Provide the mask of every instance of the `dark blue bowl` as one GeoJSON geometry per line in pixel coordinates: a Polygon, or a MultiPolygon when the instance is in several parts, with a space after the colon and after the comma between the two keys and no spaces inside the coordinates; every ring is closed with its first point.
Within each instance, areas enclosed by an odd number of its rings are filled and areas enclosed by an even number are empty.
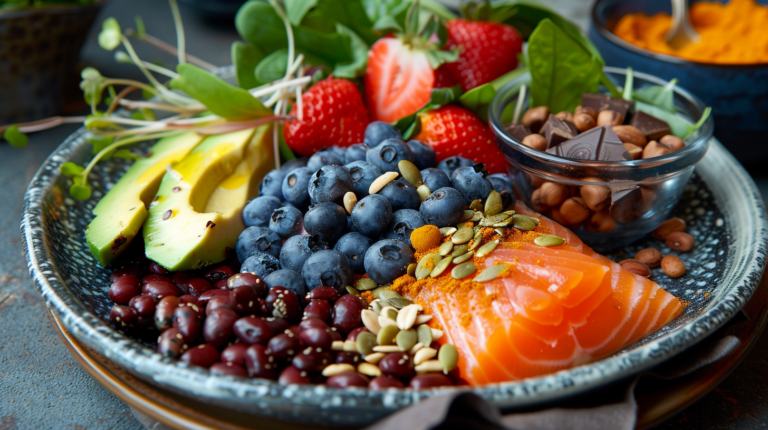
{"type": "MultiPolygon", "coordinates": [[[[768,64],[744,65],[719,65],[693,62],[670,56],[651,52],[624,41],[611,32],[620,17],[628,13],[645,13],[650,15],[660,12],[671,12],[670,0],[596,0],[592,12],[588,36],[600,51],[608,66],[629,67],[668,80],[679,78],[679,85],[691,91],[712,108],[717,128],[715,134],[735,157],[748,166],[768,160],[768,145],[765,145],[768,122],[768,64]]],[[[768,0],[760,0],[759,3],[768,3],[768,0]]]]}

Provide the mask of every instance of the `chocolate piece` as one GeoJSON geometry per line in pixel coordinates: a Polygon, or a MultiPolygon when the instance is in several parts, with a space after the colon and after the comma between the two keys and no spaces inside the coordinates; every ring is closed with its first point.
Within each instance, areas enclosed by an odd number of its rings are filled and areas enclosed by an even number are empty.
{"type": "Polygon", "coordinates": [[[588,107],[592,108],[598,113],[604,110],[611,110],[620,113],[626,118],[630,110],[634,105],[634,101],[628,101],[623,99],[610,97],[606,95],[585,93],[586,94],[582,94],[582,107],[588,107]]]}
{"type": "Polygon", "coordinates": [[[597,127],[580,134],[575,137],[547,150],[547,152],[563,157],[585,160],[616,161],[623,161],[632,160],[632,156],[627,151],[622,142],[610,127],[604,126],[602,127],[597,127]]]}
{"type": "Polygon", "coordinates": [[[551,148],[575,137],[579,132],[571,122],[570,126],[567,121],[559,119],[554,115],[550,114],[547,120],[541,129],[540,133],[543,134],[547,141],[547,148],[551,148]]]}
{"type": "Polygon", "coordinates": [[[638,129],[646,135],[646,137],[649,141],[653,140],[657,140],[666,135],[671,133],[671,129],[668,123],[660,119],[639,110],[633,114],[630,124],[638,129]]]}
{"type": "Polygon", "coordinates": [[[643,194],[639,185],[629,189],[613,191],[611,197],[612,203],[610,209],[611,214],[614,219],[620,222],[631,222],[636,220],[643,214],[643,203],[644,201],[643,194]]]}
{"type": "Polygon", "coordinates": [[[507,127],[506,130],[509,135],[518,142],[522,142],[525,137],[531,134],[533,134],[530,129],[526,126],[522,124],[512,124],[507,127]]]}

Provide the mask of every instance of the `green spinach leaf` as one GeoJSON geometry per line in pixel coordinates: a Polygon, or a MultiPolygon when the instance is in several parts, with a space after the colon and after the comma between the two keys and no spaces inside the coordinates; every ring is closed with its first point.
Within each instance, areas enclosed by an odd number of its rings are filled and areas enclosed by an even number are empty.
{"type": "MultiPolygon", "coordinates": [[[[265,83],[284,78],[287,68],[288,54],[288,50],[285,48],[274,52],[263,59],[255,68],[255,78],[259,81],[265,83]]],[[[310,64],[314,66],[331,67],[328,63],[321,59],[309,53],[299,49],[295,54],[304,54],[304,64],[310,64]]]]}
{"type": "Polygon", "coordinates": [[[653,85],[645,87],[633,93],[633,97],[635,100],[644,102],[655,106],[665,110],[671,113],[675,113],[676,111],[674,103],[674,89],[678,81],[677,79],[673,79],[665,86],[653,85]]]}
{"type": "Polygon", "coordinates": [[[291,23],[294,25],[299,25],[304,17],[310,9],[316,6],[319,0],[284,0],[286,15],[291,23]]]}
{"type": "Polygon", "coordinates": [[[487,121],[488,117],[488,108],[497,91],[503,86],[517,77],[527,72],[527,68],[523,67],[511,71],[493,81],[470,90],[462,94],[459,101],[463,106],[472,111],[482,119],[487,121]]]}
{"type": "Polygon", "coordinates": [[[261,50],[252,45],[237,41],[232,44],[231,51],[231,55],[236,74],[238,84],[241,88],[248,89],[254,88],[264,83],[256,79],[255,72],[256,66],[264,59],[265,55],[261,50]]]}
{"type": "Polygon", "coordinates": [[[362,76],[365,72],[368,55],[368,46],[357,34],[347,27],[340,23],[337,23],[337,32],[349,35],[352,50],[353,60],[348,63],[341,63],[336,65],[333,72],[336,77],[352,79],[362,76]]]}

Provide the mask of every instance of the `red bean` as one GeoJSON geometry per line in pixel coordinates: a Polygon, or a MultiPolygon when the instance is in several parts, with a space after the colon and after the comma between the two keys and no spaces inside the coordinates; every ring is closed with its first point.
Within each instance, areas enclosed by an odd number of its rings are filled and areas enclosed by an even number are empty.
{"type": "Polygon", "coordinates": [[[268,288],[261,278],[251,273],[237,273],[227,278],[227,288],[231,290],[239,286],[248,286],[252,288],[258,297],[265,298],[268,292],[268,288]]]}
{"type": "Polygon", "coordinates": [[[171,279],[174,284],[186,293],[188,293],[187,286],[187,282],[193,277],[192,273],[187,271],[188,272],[178,272],[174,274],[171,279]]]}
{"type": "Polygon", "coordinates": [[[235,337],[233,327],[239,316],[235,311],[225,308],[219,308],[212,311],[207,317],[204,322],[203,335],[206,342],[217,347],[222,347],[228,344],[235,337]]]}
{"type": "Polygon", "coordinates": [[[236,343],[227,347],[222,351],[221,356],[221,361],[224,363],[229,363],[245,366],[245,358],[247,347],[247,345],[240,343],[236,343]]]}
{"type": "Polygon", "coordinates": [[[116,281],[116,280],[125,275],[132,275],[139,279],[143,277],[145,273],[144,270],[139,267],[135,266],[128,266],[115,270],[110,276],[112,282],[116,281]]]}
{"type": "Polygon", "coordinates": [[[312,299],[307,305],[304,310],[304,318],[316,318],[328,322],[330,321],[332,313],[332,309],[330,304],[326,300],[312,299]]]}
{"type": "Polygon", "coordinates": [[[390,353],[381,359],[378,364],[380,369],[384,375],[399,378],[408,378],[415,375],[414,364],[411,358],[407,353],[398,352],[396,353],[390,353]]]}
{"type": "Polygon", "coordinates": [[[261,315],[258,302],[258,297],[251,287],[242,285],[244,286],[237,286],[230,291],[230,295],[233,308],[241,315],[255,315],[259,316],[261,315]]]}
{"type": "Polygon", "coordinates": [[[295,293],[281,286],[277,286],[270,289],[265,301],[268,309],[268,315],[278,318],[283,318],[291,322],[297,322],[300,317],[300,303],[295,293]]]}
{"type": "Polygon", "coordinates": [[[335,363],[345,363],[350,364],[356,367],[358,364],[362,362],[362,357],[359,353],[355,352],[345,351],[337,351],[336,356],[335,363]]]}
{"type": "Polygon", "coordinates": [[[137,313],[131,308],[127,306],[121,305],[115,305],[110,311],[110,320],[117,326],[121,328],[128,328],[133,327],[137,323],[138,317],[137,313]]]}
{"type": "Polygon", "coordinates": [[[248,345],[256,344],[267,345],[268,341],[273,337],[274,332],[267,322],[260,318],[247,316],[239,319],[234,323],[234,332],[241,341],[242,342],[248,345]]]}
{"type": "Polygon", "coordinates": [[[329,377],[325,384],[329,387],[336,388],[359,387],[368,387],[369,381],[367,377],[359,373],[352,371],[346,371],[329,377]]]}
{"type": "Polygon", "coordinates": [[[222,376],[231,376],[248,377],[248,373],[246,369],[241,365],[235,365],[231,363],[220,363],[222,362],[213,364],[210,368],[211,375],[222,376]]]}
{"type": "Polygon", "coordinates": [[[227,286],[228,279],[222,279],[214,284],[214,289],[223,289],[227,290],[228,289],[227,286]]]}
{"type": "Polygon", "coordinates": [[[293,358],[291,364],[300,370],[306,371],[309,373],[314,373],[322,371],[325,367],[333,362],[333,359],[330,353],[326,350],[319,348],[307,347],[296,354],[293,358]]]}
{"type": "Polygon", "coordinates": [[[168,277],[156,274],[151,274],[144,276],[141,280],[141,282],[142,286],[148,282],[152,281],[165,282],[172,282],[168,277]]]}
{"type": "Polygon", "coordinates": [[[249,345],[246,351],[246,367],[250,376],[253,377],[269,379],[275,379],[277,372],[277,366],[273,363],[274,359],[269,356],[266,352],[266,347],[260,344],[249,345]]]}
{"type": "Polygon", "coordinates": [[[181,359],[185,362],[191,365],[199,366],[204,368],[208,368],[219,361],[219,351],[212,345],[206,343],[191,348],[182,354],[181,359]]]}
{"type": "Polygon", "coordinates": [[[209,300],[205,309],[206,316],[212,312],[217,309],[222,308],[232,309],[230,297],[228,293],[226,296],[215,296],[209,300]]]}
{"type": "Polygon", "coordinates": [[[139,317],[153,317],[155,313],[157,304],[157,300],[150,296],[139,295],[132,298],[129,303],[129,307],[130,307],[136,312],[139,317]]]}
{"type": "Polygon", "coordinates": [[[372,379],[369,383],[369,388],[373,390],[383,390],[389,388],[404,388],[404,384],[398,379],[386,376],[381,376],[372,379]]]}
{"type": "Polygon", "coordinates": [[[193,305],[198,306],[198,301],[197,297],[194,296],[189,294],[186,294],[179,297],[179,306],[188,306],[193,305]]]}
{"type": "Polygon", "coordinates": [[[327,328],[331,328],[326,323],[318,319],[314,318],[309,318],[302,321],[299,325],[301,330],[305,330],[311,328],[320,328],[324,329],[327,328]]]}
{"type": "Polygon", "coordinates": [[[278,381],[279,385],[300,384],[309,384],[310,380],[305,371],[302,371],[291,365],[283,370],[280,374],[278,381]]]}
{"type": "Polygon", "coordinates": [[[202,330],[202,326],[199,314],[192,307],[184,306],[179,306],[174,310],[173,317],[173,327],[177,328],[184,337],[187,342],[191,344],[195,344],[199,338],[202,330]]]}
{"type": "Polygon", "coordinates": [[[416,390],[420,390],[446,386],[453,386],[452,380],[442,373],[428,373],[426,374],[418,375],[412,378],[409,384],[409,388],[416,390]]]}
{"type": "Polygon", "coordinates": [[[325,300],[330,303],[335,302],[339,297],[338,291],[332,287],[323,286],[312,289],[308,295],[310,299],[316,299],[325,300]]]}
{"type": "Polygon", "coordinates": [[[149,271],[152,273],[162,275],[168,274],[168,270],[158,264],[158,263],[154,262],[150,262],[149,267],[149,271]]]}
{"type": "Polygon", "coordinates": [[[362,326],[361,313],[365,308],[361,300],[356,296],[348,294],[339,298],[334,305],[333,327],[337,328],[340,333],[348,333],[354,328],[362,326]]]}
{"type": "Polygon", "coordinates": [[[302,330],[301,326],[299,325],[293,325],[288,328],[283,332],[286,334],[290,334],[294,336],[299,337],[298,336],[302,330]]]}
{"type": "Polygon", "coordinates": [[[365,327],[358,327],[349,332],[345,340],[356,341],[358,335],[362,332],[371,332],[365,327]]]}
{"type": "Polygon", "coordinates": [[[262,318],[272,330],[273,333],[282,333],[291,326],[289,324],[285,319],[268,317],[266,318],[262,318]]]}
{"type": "Polygon", "coordinates": [[[326,349],[330,349],[333,342],[333,338],[328,328],[324,329],[318,328],[310,328],[302,331],[299,335],[299,340],[301,341],[302,345],[326,349]]]}
{"type": "Polygon", "coordinates": [[[121,305],[128,305],[132,298],[139,295],[141,291],[139,279],[133,275],[128,274],[123,276],[122,276],[113,282],[109,290],[109,298],[114,302],[121,305]]]}
{"type": "Polygon", "coordinates": [[[229,267],[225,265],[218,265],[220,266],[213,267],[208,270],[204,276],[206,280],[212,284],[214,284],[223,279],[225,279],[233,275],[233,270],[229,267]]]}
{"type": "Polygon", "coordinates": [[[202,307],[207,307],[208,302],[212,297],[219,296],[223,296],[228,299],[230,296],[228,290],[221,290],[213,289],[208,291],[207,291],[202,294],[198,297],[198,305],[202,307]]]}
{"type": "Polygon", "coordinates": [[[163,281],[152,280],[145,283],[142,288],[142,295],[149,295],[159,299],[169,296],[181,296],[181,290],[167,279],[163,281]]]}
{"type": "Polygon", "coordinates": [[[291,334],[283,333],[275,336],[270,339],[267,344],[267,349],[272,356],[277,360],[282,362],[285,361],[290,361],[294,355],[302,349],[301,343],[297,337],[291,334]]]}
{"type": "Polygon", "coordinates": [[[158,339],[158,353],[166,357],[173,358],[178,358],[180,355],[184,345],[185,344],[184,339],[178,329],[174,328],[169,328],[160,335],[158,339]]]}
{"type": "Polygon", "coordinates": [[[154,319],[156,328],[162,332],[173,326],[173,315],[175,310],[178,306],[178,298],[174,296],[168,296],[160,300],[157,305],[154,319]]]}
{"type": "Polygon", "coordinates": [[[187,283],[187,289],[188,293],[194,296],[198,297],[207,291],[213,288],[209,282],[204,279],[200,278],[192,278],[187,283]]]}
{"type": "Polygon", "coordinates": [[[261,315],[268,315],[269,313],[268,308],[264,299],[260,298],[258,300],[258,308],[260,312],[261,315]]]}

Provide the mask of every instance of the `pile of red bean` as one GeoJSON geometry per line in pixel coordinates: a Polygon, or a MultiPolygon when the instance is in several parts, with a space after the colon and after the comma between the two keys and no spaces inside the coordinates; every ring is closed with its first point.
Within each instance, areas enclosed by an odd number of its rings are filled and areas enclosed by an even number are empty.
{"type": "Polygon", "coordinates": [[[362,323],[361,312],[370,306],[359,297],[349,294],[340,296],[336,289],[329,287],[315,288],[302,299],[286,288],[278,286],[269,289],[259,276],[248,273],[238,273],[239,267],[236,261],[193,272],[170,273],[159,265],[145,260],[130,263],[112,273],[109,297],[116,305],[110,310],[110,319],[116,327],[131,334],[158,331],[157,351],[165,357],[178,358],[189,364],[208,369],[215,375],[229,375],[277,380],[281,384],[322,384],[338,388],[353,386],[375,389],[402,388],[424,389],[459,384],[456,372],[417,374],[412,357],[403,353],[389,353],[377,363],[381,376],[369,375],[354,371],[365,359],[356,350],[333,348],[336,344],[353,345],[359,333],[369,330],[362,323]],[[345,370],[326,377],[322,374],[331,364],[351,364],[332,368],[345,370]]]}

